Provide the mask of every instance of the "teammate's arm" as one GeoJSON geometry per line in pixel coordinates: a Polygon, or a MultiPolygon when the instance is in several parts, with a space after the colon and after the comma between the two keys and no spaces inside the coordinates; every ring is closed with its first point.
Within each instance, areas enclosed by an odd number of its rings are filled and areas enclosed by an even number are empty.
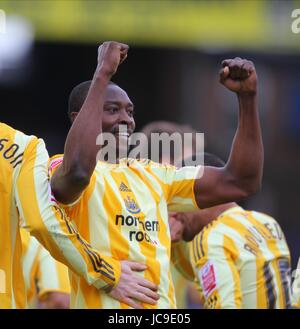
{"type": "MultiPolygon", "coordinates": [[[[201,216],[199,211],[192,212],[178,212],[169,214],[169,224],[172,244],[174,242],[178,242],[182,240],[187,241],[192,241],[195,235],[199,233],[203,227],[207,225],[212,219],[207,220],[205,216],[201,216]]],[[[205,213],[206,209],[202,209],[200,213],[205,213]]]]}
{"type": "Polygon", "coordinates": [[[200,221],[202,220],[197,220],[197,216],[191,216],[191,217],[187,219],[184,223],[183,233],[182,234],[182,239],[185,241],[192,241],[197,234],[202,230],[205,225],[200,221]]]}
{"type": "Polygon", "coordinates": [[[110,80],[117,70],[118,66],[127,58],[128,46],[124,44],[116,42],[105,42],[98,48],[98,63],[87,97],[70,130],[66,139],[63,162],[51,179],[51,187],[56,199],[63,204],[70,204],[77,200],[83,191],[88,185],[91,177],[96,165],[96,159],[99,147],[96,143],[97,136],[102,132],[102,117],[104,101],[107,86],[110,80]]]}
{"type": "Polygon", "coordinates": [[[223,67],[220,72],[220,82],[227,88],[237,94],[239,105],[239,118],[237,130],[234,138],[228,162],[224,168],[205,167],[203,176],[195,181],[194,191],[197,203],[200,208],[210,207],[219,203],[223,203],[240,200],[256,192],[260,187],[262,177],[263,163],[263,146],[258,112],[257,97],[257,78],[255,68],[252,62],[238,58],[225,60],[221,63],[223,67]]]}

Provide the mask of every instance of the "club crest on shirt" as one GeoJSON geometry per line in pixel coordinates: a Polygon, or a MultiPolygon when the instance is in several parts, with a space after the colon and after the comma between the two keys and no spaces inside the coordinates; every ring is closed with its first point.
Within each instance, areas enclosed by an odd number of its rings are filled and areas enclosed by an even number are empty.
{"type": "Polygon", "coordinates": [[[126,208],[129,212],[133,214],[137,214],[141,212],[141,210],[138,205],[134,199],[129,197],[128,195],[125,200],[124,198],[124,201],[126,208]]]}

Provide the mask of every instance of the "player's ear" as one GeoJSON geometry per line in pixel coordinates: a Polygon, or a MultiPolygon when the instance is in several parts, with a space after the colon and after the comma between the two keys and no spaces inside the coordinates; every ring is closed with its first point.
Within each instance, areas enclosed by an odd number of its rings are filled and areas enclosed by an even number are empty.
{"type": "Polygon", "coordinates": [[[73,123],[78,114],[78,112],[71,112],[71,123],[73,123]]]}

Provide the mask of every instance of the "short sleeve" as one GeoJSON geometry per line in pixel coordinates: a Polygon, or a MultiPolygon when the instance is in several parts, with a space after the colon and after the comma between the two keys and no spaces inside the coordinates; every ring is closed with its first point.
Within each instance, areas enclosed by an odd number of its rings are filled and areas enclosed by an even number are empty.
{"type": "Polygon", "coordinates": [[[167,203],[169,211],[192,211],[199,210],[195,197],[194,188],[195,180],[201,177],[201,172],[202,174],[204,166],[187,166],[180,168],[176,168],[175,166],[155,163],[151,161],[149,166],[152,174],[156,179],[159,183],[163,190],[165,199],[167,203]]]}
{"type": "Polygon", "coordinates": [[[188,166],[177,169],[173,169],[172,179],[169,192],[168,199],[168,207],[170,211],[194,211],[199,209],[199,208],[196,202],[194,188],[195,181],[200,175],[202,167],[200,166],[196,167],[188,166]]]}
{"type": "MultiPolygon", "coordinates": [[[[63,161],[63,155],[55,155],[49,159],[48,165],[48,169],[49,179],[51,180],[52,177],[57,169],[59,168],[63,161]]],[[[69,204],[63,204],[56,200],[56,199],[52,191],[51,192],[51,196],[52,200],[56,202],[57,204],[63,208],[67,208],[65,207],[71,208],[76,205],[78,204],[81,199],[84,192],[82,193],[78,199],[73,202],[69,204]]],[[[50,187],[51,189],[51,184],[50,187]]]]}

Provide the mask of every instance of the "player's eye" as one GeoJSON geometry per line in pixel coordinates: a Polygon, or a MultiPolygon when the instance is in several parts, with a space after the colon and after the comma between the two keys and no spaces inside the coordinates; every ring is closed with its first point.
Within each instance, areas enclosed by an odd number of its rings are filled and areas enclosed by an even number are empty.
{"type": "Polygon", "coordinates": [[[132,108],[128,108],[130,109],[127,109],[127,112],[130,117],[132,117],[134,114],[134,110],[132,108]]]}
{"type": "Polygon", "coordinates": [[[113,107],[109,107],[105,109],[105,110],[111,114],[113,114],[117,113],[119,109],[117,109],[119,108],[115,106],[113,107]]]}

